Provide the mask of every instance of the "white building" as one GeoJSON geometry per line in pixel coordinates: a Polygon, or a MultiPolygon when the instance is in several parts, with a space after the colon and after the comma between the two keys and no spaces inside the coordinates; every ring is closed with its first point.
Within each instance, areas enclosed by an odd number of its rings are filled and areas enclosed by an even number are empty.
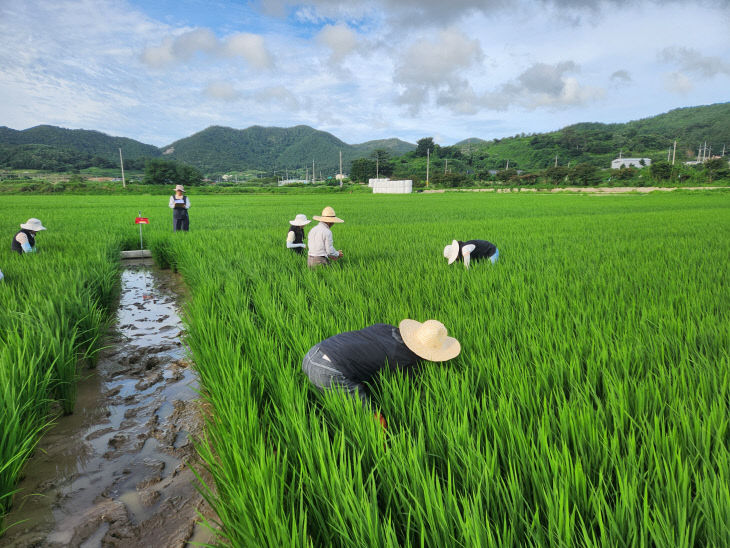
{"type": "Polygon", "coordinates": [[[640,169],[651,165],[651,159],[647,158],[618,158],[611,161],[611,169],[619,169],[623,166],[624,167],[635,167],[640,169]]]}
{"type": "Polygon", "coordinates": [[[400,180],[392,181],[388,179],[370,179],[369,184],[373,189],[373,193],[380,193],[403,194],[412,192],[412,180],[400,180]]]}

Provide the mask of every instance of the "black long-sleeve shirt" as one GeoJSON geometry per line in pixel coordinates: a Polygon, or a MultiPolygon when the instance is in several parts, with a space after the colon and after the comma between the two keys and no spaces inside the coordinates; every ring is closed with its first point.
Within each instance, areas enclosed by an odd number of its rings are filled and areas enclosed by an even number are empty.
{"type": "Polygon", "coordinates": [[[335,368],[342,372],[348,379],[358,382],[368,382],[383,368],[388,367],[392,370],[406,370],[414,367],[421,359],[405,345],[396,326],[379,323],[360,330],[341,333],[324,340],[319,345],[320,349],[330,360],[335,368]]]}

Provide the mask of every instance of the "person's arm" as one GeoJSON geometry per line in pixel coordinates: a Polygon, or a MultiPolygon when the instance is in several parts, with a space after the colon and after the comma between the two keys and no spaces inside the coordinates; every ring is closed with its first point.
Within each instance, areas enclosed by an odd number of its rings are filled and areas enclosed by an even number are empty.
{"type": "Polygon", "coordinates": [[[330,259],[338,260],[342,256],[342,252],[335,249],[333,243],[333,237],[331,231],[328,231],[325,236],[325,248],[328,255],[330,259]]]}
{"type": "Polygon", "coordinates": [[[4,277],[4,276],[1,270],[0,271],[0,281],[2,281],[4,277]]]}
{"type": "Polygon", "coordinates": [[[306,248],[306,244],[302,243],[294,243],[295,237],[295,235],[293,231],[289,231],[287,235],[286,246],[288,248],[306,248]]]}
{"type": "Polygon", "coordinates": [[[169,203],[169,208],[174,209],[175,205],[174,198],[173,196],[170,196],[169,203]]]}
{"type": "Polygon", "coordinates": [[[30,244],[28,239],[25,233],[21,232],[15,237],[16,241],[20,244],[22,249],[24,253],[29,253],[34,251],[30,244]]]}
{"type": "Polygon", "coordinates": [[[184,203],[185,209],[189,209],[190,207],[190,201],[187,195],[186,197],[185,195],[184,199],[184,203]]]}
{"type": "Polygon", "coordinates": [[[463,261],[466,269],[470,268],[469,267],[470,259],[470,255],[473,250],[474,250],[476,246],[474,244],[471,244],[463,246],[462,251],[463,261]]]}

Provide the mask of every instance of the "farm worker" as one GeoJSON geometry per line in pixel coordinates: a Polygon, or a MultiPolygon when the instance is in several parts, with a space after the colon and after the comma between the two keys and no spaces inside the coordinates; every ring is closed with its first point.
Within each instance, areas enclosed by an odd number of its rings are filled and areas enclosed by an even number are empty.
{"type": "Polygon", "coordinates": [[[183,185],[176,185],[174,195],[170,197],[169,206],[173,211],[173,231],[181,230],[185,231],[189,231],[189,219],[188,210],[190,206],[190,202],[188,197],[184,195],[184,189],[183,185]]]}
{"type": "MultiPolygon", "coordinates": [[[[314,385],[323,390],[341,388],[351,395],[359,397],[364,406],[368,405],[369,399],[363,383],[371,381],[379,371],[386,369],[415,372],[418,362],[422,360],[440,362],[452,359],[460,353],[460,344],[458,340],[448,336],[446,327],[440,322],[432,319],[422,323],[411,319],[404,319],[396,326],[381,323],[372,325],[363,329],[336,334],[313,346],[303,358],[302,369],[314,385]]],[[[385,427],[385,420],[377,413],[380,423],[385,427]]]]}
{"type": "Polygon", "coordinates": [[[465,242],[454,240],[450,245],[445,246],[443,253],[444,257],[448,260],[449,265],[459,259],[463,260],[465,268],[469,268],[470,261],[475,261],[483,259],[489,259],[493,265],[499,257],[499,252],[496,246],[491,242],[484,240],[470,240],[465,242]]]}
{"type": "Polygon", "coordinates": [[[343,256],[342,250],[335,250],[333,243],[333,238],[331,230],[332,225],[336,223],[343,223],[344,221],[336,216],[334,209],[328,206],[324,208],[321,216],[313,216],[314,220],[320,221],[318,225],[311,229],[308,235],[308,267],[313,268],[319,265],[329,265],[331,260],[337,260],[343,256]]]}
{"type": "Polygon", "coordinates": [[[303,226],[305,226],[311,222],[304,214],[297,214],[294,220],[290,220],[290,228],[287,234],[286,247],[294,251],[299,254],[302,254],[307,245],[304,242],[304,231],[303,226]]]}
{"type": "Polygon", "coordinates": [[[21,230],[14,235],[11,245],[11,250],[21,254],[34,252],[36,251],[35,242],[35,236],[38,231],[46,230],[39,219],[35,218],[31,218],[26,221],[26,223],[20,224],[21,230]]]}

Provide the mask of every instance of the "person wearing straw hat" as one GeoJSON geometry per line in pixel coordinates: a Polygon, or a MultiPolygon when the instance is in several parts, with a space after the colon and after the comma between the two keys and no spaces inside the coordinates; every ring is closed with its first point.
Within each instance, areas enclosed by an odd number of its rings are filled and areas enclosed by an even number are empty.
{"type": "MultiPolygon", "coordinates": [[[[364,384],[370,382],[382,369],[415,373],[420,361],[442,362],[452,359],[460,353],[461,347],[458,340],[449,336],[446,328],[441,322],[431,319],[422,323],[412,319],[404,319],[397,326],[381,323],[372,325],[363,329],[337,334],[313,346],[303,358],[302,369],[314,385],[323,390],[340,388],[352,396],[357,396],[365,407],[369,404],[369,398],[364,384]]],[[[385,420],[377,413],[377,417],[385,427],[385,420]]]]}
{"type": "Polygon", "coordinates": [[[312,222],[303,214],[297,214],[294,220],[290,220],[290,228],[287,234],[286,247],[301,255],[306,246],[304,242],[304,231],[303,227],[312,222]]]}
{"type": "Polygon", "coordinates": [[[24,223],[20,225],[21,230],[17,232],[13,238],[11,245],[11,250],[20,254],[27,253],[36,252],[35,241],[35,237],[36,233],[46,229],[42,224],[40,220],[36,218],[30,218],[24,223]]]}
{"type": "Polygon", "coordinates": [[[179,231],[177,230],[188,231],[189,229],[189,219],[188,210],[190,206],[189,198],[184,193],[184,186],[178,184],[175,188],[175,194],[169,198],[169,206],[173,211],[173,231],[179,231]]]}
{"type": "Polygon", "coordinates": [[[311,268],[315,268],[320,265],[329,265],[330,261],[337,260],[343,256],[343,252],[334,248],[331,228],[333,224],[345,222],[336,216],[334,209],[328,206],[324,208],[321,216],[313,216],[313,219],[319,221],[318,225],[311,229],[308,235],[308,258],[307,265],[311,268]]]}
{"type": "Polygon", "coordinates": [[[450,245],[445,246],[443,253],[444,257],[448,260],[448,265],[452,264],[457,260],[462,260],[467,270],[471,261],[476,261],[484,259],[489,259],[493,265],[496,262],[499,256],[498,248],[491,242],[484,240],[471,240],[463,242],[454,239],[450,245]]]}

